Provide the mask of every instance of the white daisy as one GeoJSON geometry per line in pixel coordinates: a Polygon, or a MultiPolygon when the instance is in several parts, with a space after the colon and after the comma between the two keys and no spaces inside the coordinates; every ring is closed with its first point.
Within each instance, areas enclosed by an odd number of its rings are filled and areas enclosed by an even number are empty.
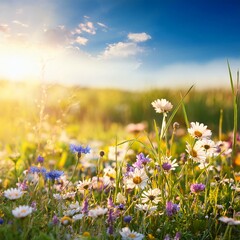
{"type": "Polygon", "coordinates": [[[199,144],[202,145],[203,148],[205,149],[207,156],[212,157],[213,157],[213,156],[216,152],[217,150],[215,142],[209,139],[201,139],[203,140],[199,140],[199,144]]]}
{"type": "Polygon", "coordinates": [[[173,105],[168,101],[165,99],[159,99],[155,100],[155,101],[151,103],[157,113],[164,113],[168,112],[172,109],[173,105]]]}
{"type": "Polygon", "coordinates": [[[22,206],[20,206],[12,210],[12,215],[13,213],[14,217],[19,218],[23,218],[32,213],[33,209],[34,208],[24,205],[22,206]]]}
{"type": "Polygon", "coordinates": [[[132,189],[136,187],[139,188],[144,189],[146,187],[148,179],[148,177],[144,169],[143,168],[141,169],[135,168],[134,172],[130,172],[129,175],[129,176],[126,180],[126,187],[132,189]]]}
{"type": "Polygon", "coordinates": [[[84,214],[77,214],[72,217],[72,218],[74,221],[79,220],[81,220],[83,218],[84,214]]]}
{"type": "Polygon", "coordinates": [[[158,204],[161,200],[161,198],[159,196],[161,192],[159,192],[161,191],[157,188],[153,189],[149,189],[148,191],[144,191],[142,194],[141,201],[143,203],[153,202],[151,203],[158,204]]]}
{"type": "Polygon", "coordinates": [[[191,123],[191,128],[188,128],[188,131],[190,135],[194,138],[201,139],[206,138],[210,138],[212,134],[211,130],[207,129],[207,125],[206,127],[203,123],[199,124],[197,121],[196,123],[192,122],[191,123]]]}
{"type": "Polygon", "coordinates": [[[186,151],[188,152],[190,158],[194,160],[193,161],[200,163],[204,163],[206,159],[206,152],[202,146],[202,145],[198,140],[192,148],[188,142],[186,147],[187,147],[186,151]]]}
{"type": "Polygon", "coordinates": [[[14,200],[20,198],[24,193],[24,192],[17,188],[11,188],[5,191],[4,192],[4,196],[9,199],[12,200],[14,200]]]}
{"type": "Polygon", "coordinates": [[[67,192],[67,193],[62,195],[62,198],[65,199],[73,199],[75,197],[76,193],[77,192],[67,192]]]}
{"type": "Polygon", "coordinates": [[[64,216],[69,216],[67,217],[72,216],[80,211],[80,209],[69,209],[65,211],[63,211],[64,216]]]}
{"type": "Polygon", "coordinates": [[[94,176],[92,179],[92,187],[93,189],[101,191],[102,190],[112,185],[112,183],[109,177],[108,176],[100,177],[94,176]]]}
{"type": "Polygon", "coordinates": [[[78,201],[77,201],[74,203],[69,204],[69,205],[66,211],[65,211],[62,213],[66,216],[72,216],[77,213],[79,213],[82,209],[82,207],[80,206],[78,201]]]}
{"type": "Polygon", "coordinates": [[[136,208],[141,211],[150,212],[152,212],[156,210],[157,208],[157,206],[150,206],[147,204],[136,204],[136,208]]]}
{"type": "Polygon", "coordinates": [[[235,219],[223,216],[219,218],[220,221],[228,224],[229,225],[240,225],[240,221],[239,220],[235,220],[235,219]]]}
{"type": "Polygon", "coordinates": [[[85,180],[83,178],[83,181],[79,181],[77,185],[78,192],[79,191],[82,193],[84,193],[84,191],[90,189],[92,186],[92,181],[91,179],[85,180]]]}
{"type": "Polygon", "coordinates": [[[63,199],[61,195],[62,194],[56,193],[58,194],[53,194],[54,199],[59,200],[63,199]]]}
{"type": "Polygon", "coordinates": [[[80,206],[78,201],[74,202],[76,203],[71,203],[69,206],[70,209],[77,209],[82,207],[80,206]]]}
{"type": "Polygon", "coordinates": [[[121,237],[122,235],[122,240],[133,240],[131,239],[138,240],[142,240],[144,237],[144,235],[134,231],[132,231],[127,227],[124,228],[123,227],[121,231],[120,232],[121,237]]]}
{"type": "Polygon", "coordinates": [[[115,169],[110,166],[107,167],[103,169],[104,173],[104,176],[107,176],[111,178],[111,179],[115,179],[116,177],[116,173],[115,169]]]}
{"type": "Polygon", "coordinates": [[[108,210],[107,208],[103,208],[99,206],[94,209],[91,209],[88,214],[88,216],[95,218],[99,216],[104,215],[106,214],[108,210]]]}

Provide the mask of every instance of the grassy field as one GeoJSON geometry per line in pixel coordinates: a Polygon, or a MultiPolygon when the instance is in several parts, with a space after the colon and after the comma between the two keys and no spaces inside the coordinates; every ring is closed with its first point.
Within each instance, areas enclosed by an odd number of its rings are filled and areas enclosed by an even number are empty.
{"type": "Polygon", "coordinates": [[[240,140],[237,125],[237,102],[231,90],[220,89],[200,91],[193,89],[181,100],[188,90],[154,89],[134,92],[111,89],[91,89],[53,85],[32,85],[24,83],[10,83],[3,80],[0,84],[0,105],[1,109],[0,132],[0,239],[32,239],[36,240],[71,239],[151,239],[177,240],[182,239],[236,239],[240,237],[240,140]]]}
{"type": "MultiPolygon", "coordinates": [[[[45,121],[52,125],[62,127],[71,135],[75,138],[77,134],[86,139],[106,138],[106,132],[113,136],[118,135],[125,126],[130,123],[134,123],[145,122],[149,131],[153,130],[153,124],[152,119],[156,118],[154,110],[148,107],[154,99],[161,98],[169,99],[175,106],[186,91],[186,90],[173,90],[161,89],[131,92],[112,89],[85,89],[78,87],[65,87],[57,85],[28,85],[24,83],[16,83],[0,82],[0,104],[2,112],[0,121],[0,139],[4,141],[16,138],[24,137],[29,128],[34,127],[41,121],[45,121]],[[91,131],[93,125],[95,130],[91,131]],[[120,129],[119,133],[116,129],[120,129]]],[[[199,91],[195,88],[189,93],[184,102],[189,120],[203,122],[217,134],[219,127],[220,111],[223,110],[222,127],[224,133],[233,130],[233,101],[230,87],[229,90],[217,89],[199,91]]],[[[180,108],[175,117],[175,121],[179,122],[180,126],[185,126],[182,110],[180,108]]]]}

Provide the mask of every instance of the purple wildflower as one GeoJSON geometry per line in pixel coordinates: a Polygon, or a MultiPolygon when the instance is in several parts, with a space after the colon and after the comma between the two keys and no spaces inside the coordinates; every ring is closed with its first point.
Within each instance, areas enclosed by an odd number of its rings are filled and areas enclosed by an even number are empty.
{"type": "Polygon", "coordinates": [[[181,236],[181,233],[179,232],[177,232],[174,238],[174,240],[180,240],[181,236]]]}
{"type": "Polygon", "coordinates": [[[114,231],[113,225],[110,225],[107,230],[107,232],[109,235],[113,235],[114,231]]]}
{"type": "Polygon", "coordinates": [[[130,172],[134,172],[134,167],[129,164],[127,164],[126,170],[125,177],[128,177],[130,172]]]}
{"type": "Polygon", "coordinates": [[[205,190],[205,185],[201,183],[199,184],[191,184],[190,189],[192,193],[197,193],[201,192],[205,190]]]}
{"type": "Polygon", "coordinates": [[[88,212],[88,202],[87,198],[86,198],[83,203],[82,213],[85,214],[89,213],[88,212]]]}
{"type": "Polygon", "coordinates": [[[170,235],[168,233],[164,238],[164,240],[171,240],[170,237],[170,235]]]}
{"type": "Polygon", "coordinates": [[[72,144],[70,145],[70,149],[73,153],[77,153],[79,157],[83,153],[85,154],[90,153],[91,149],[89,146],[86,146],[84,149],[84,147],[80,145],[76,145],[72,144]]]}
{"type": "Polygon", "coordinates": [[[123,222],[130,223],[132,219],[133,218],[129,215],[126,215],[128,216],[125,216],[123,220],[125,221],[123,222]]]}
{"type": "Polygon", "coordinates": [[[4,222],[4,221],[1,217],[0,219],[0,224],[1,226],[4,222]]]}
{"type": "Polygon", "coordinates": [[[133,165],[135,167],[140,169],[141,168],[149,162],[150,162],[150,159],[148,157],[144,157],[146,156],[142,153],[141,153],[136,156],[137,160],[133,165]]]}
{"type": "Polygon", "coordinates": [[[111,195],[108,199],[108,208],[113,208],[114,206],[113,201],[111,195]]]}
{"type": "Polygon", "coordinates": [[[36,204],[37,206],[36,201],[33,201],[30,206],[32,207],[33,211],[37,211],[36,204]]]}
{"type": "Polygon", "coordinates": [[[59,220],[57,216],[55,214],[52,219],[52,223],[55,225],[57,225],[59,222],[59,220]]]}
{"type": "Polygon", "coordinates": [[[114,231],[113,226],[114,219],[113,216],[113,209],[110,209],[108,212],[108,216],[107,220],[108,226],[108,234],[112,235],[113,233],[113,229],[114,231]]]}
{"type": "Polygon", "coordinates": [[[180,209],[178,204],[175,204],[170,201],[166,203],[166,212],[167,216],[171,217],[172,216],[178,212],[179,210],[180,209]]]}
{"type": "Polygon", "coordinates": [[[46,173],[46,176],[45,174],[46,179],[56,180],[60,178],[64,173],[65,172],[57,170],[53,170],[51,171],[46,173]]]}
{"type": "Polygon", "coordinates": [[[37,158],[37,162],[39,163],[43,163],[44,162],[44,158],[43,157],[39,155],[37,158]]]}
{"type": "Polygon", "coordinates": [[[168,171],[170,170],[172,166],[171,165],[170,163],[166,162],[162,164],[162,166],[163,170],[168,171]]]}

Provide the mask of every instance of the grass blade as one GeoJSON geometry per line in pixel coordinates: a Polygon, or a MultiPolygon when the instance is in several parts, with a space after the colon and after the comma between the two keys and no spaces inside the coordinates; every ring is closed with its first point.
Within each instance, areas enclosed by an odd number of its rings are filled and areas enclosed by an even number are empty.
{"type": "Polygon", "coordinates": [[[184,100],[184,99],[188,94],[190,92],[194,85],[192,85],[186,93],[181,99],[175,108],[168,120],[166,124],[165,128],[163,132],[163,136],[165,134],[172,121],[178,110],[182,104],[184,100]]]}

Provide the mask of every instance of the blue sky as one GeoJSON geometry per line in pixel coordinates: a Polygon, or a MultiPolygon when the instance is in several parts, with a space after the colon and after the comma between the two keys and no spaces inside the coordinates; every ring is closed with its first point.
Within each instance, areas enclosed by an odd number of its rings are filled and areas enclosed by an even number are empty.
{"type": "Polygon", "coordinates": [[[68,84],[78,84],[84,86],[111,87],[118,87],[128,89],[137,89],[159,87],[183,87],[195,84],[198,88],[220,86],[228,86],[227,59],[229,60],[234,72],[240,67],[240,34],[238,29],[240,24],[240,2],[236,0],[214,0],[210,1],[202,0],[172,0],[166,1],[158,0],[37,0],[0,0],[0,67],[0,77],[12,80],[25,80],[34,81],[41,80],[43,65],[44,67],[44,81],[68,84]]]}

